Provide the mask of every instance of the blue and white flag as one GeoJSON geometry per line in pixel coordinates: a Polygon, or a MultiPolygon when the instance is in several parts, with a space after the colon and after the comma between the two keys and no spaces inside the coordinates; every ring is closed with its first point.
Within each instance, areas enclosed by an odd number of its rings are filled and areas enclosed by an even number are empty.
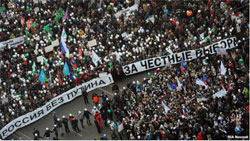
{"type": "Polygon", "coordinates": [[[226,71],[226,67],[225,69],[223,62],[221,62],[220,71],[221,74],[224,75],[225,75],[226,71]]]}

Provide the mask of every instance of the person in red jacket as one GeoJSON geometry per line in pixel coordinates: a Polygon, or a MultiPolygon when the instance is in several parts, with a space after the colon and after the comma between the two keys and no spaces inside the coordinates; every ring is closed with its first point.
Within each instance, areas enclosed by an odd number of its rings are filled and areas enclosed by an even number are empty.
{"type": "Polygon", "coordinates": [[[97,105],[98,107],[99,102],[98,104],[99,100],[99,97],[98,96],[94,96],[92,99],[92,100],[96,107],[97,105]]]}
{"type": "Polygon", "coordinates": [[[202,136],[202,132],[199,132],[197,136],[197,140],[204,140],[204,138],[202,136]]]}
{"type": "Polygon", "coordinates": [[[97,111],[95,114],[95,118],[98,122],[100,129],[102,130],[101,117],[99,113],[97,111]]]}

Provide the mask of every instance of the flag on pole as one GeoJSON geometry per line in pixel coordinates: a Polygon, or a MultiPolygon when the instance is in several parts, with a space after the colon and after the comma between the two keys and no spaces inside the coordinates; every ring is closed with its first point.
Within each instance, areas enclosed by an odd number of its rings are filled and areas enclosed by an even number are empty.
{"type": "Polygon", "coordinates": [[[225,75],[226,71],[226,67],[225,69],[223,62],[221,60],[220,73],[223,75],[225,75]]]}
{"type": "Polygon", "coordinates": [[[21,25],[24,26],[25,22],[24,18],[25,17],[21,16],[21,25]]]}
{"type": "Polygon", "coordinates": [[[177,87],[176,85],[170,82],[168,82],[171,88],[174,89],[177,87]]]}
{"type": "Polygon", "coordinates": [[[82,53],[80,45],[78,47],[78,58],[81,59],[82,57],[82,53]]]}
{"type": "Polygon", "coordinates": [[[226,49],[224,48],[217,48],[216,53],[217,51],[217,55],[226,55],[227,53],[226,54],[226,49]]]}
{"type": "Polygon", "coordinates": [[[52,83],[52,78],[50,70],[49,73],[49,79],[48,80],[51,85],[52,83]]]}
{"type": "Polygon", "coordinates": [[[61,76],[61,72],[58,68],[58,83],[61,87],[62,83],[61,76]]]}
{"type": "Polygon", "coordinates": [[[69,73],[69,68],[67,62],[65,62],[63,69],[63,75],[65,76],[69,75],[70,71],[69,73]]]}
{"type": "Polygon", "coordinates": [[[32,68],[33,74],[36,70],[36,66],[35,62],[33,62],[32,68]]]}
{"type": "Polygon", "coordinates": [[[76,69],[77,69],[77,65],[75,61],[74,59],[73,61],[73,56],[71,56],[71,65],[76,69]]]}
{"type": "Polygon", "coordinates": [[[182,57],[181,62],[181,68],[180,66],[181,72],[185,72],[184,71],[186,67],[186,65],[182,57]]]}
{"type": "Polygon", "coordinates": [[[27,30],[29,30],[31,26],[31,24],[33,21],[33,19],[31,17],[27,23],[27,30]]]}
{"type": "Polygon", "coordinates": [[[207,79],[206,75],[202,73],[203,75],[203,80],[206,85],[207,85],[207,79]]]}
{"type": "Polygon", "coordinates": [[[63,27],[62,35],[61,33],[61,38],[62,38],[66,39],[64,41],[68,40],[67,39],[67,35],[64,28],[63,27]]]}
{"type": "Polygon", "coordinates": [[[62,54],[66,54],[65,53],[69,52],[69,51],[66,45],[64,35],[62,35],[61,38],[61,50],[62,54]]]}
{"type": "Polygon", "coordinates": [[[43,70],[42,69],[39,77],[39,81],[43,83],[45,83],[46,79],[46,76],[43,70]]]}
{"type": "Polygon", "coordinates": [[[167,112],[171,109],[163,103],[163,102],[162,100],[162,105],[166,113],[169,113],[167,112]]]}
{"type": "Polygon", "coordinates": [[[208,87],[201,79],[197,78],[196,81],[197,86],[198,85],[205,86],[206,89],[208,87]]]}
{"type": "Polygon", "coordinates": [[[173,53],[170,47],[169,49],[168,47],[167,52],[170,53],[172,56],[173,53]]]}
{"type": "Polygon", "coordinates": [[[99,59],[100,60],[99,56],[93,51],[92,51],[91,55],[93,63],[97,66],[98,64],[99,59]]]}
{"type": "Polygon", "coordinates": [[[246,0],[241,0],[241,5],[243,5],[244,4],[246,0]]]}
{"type": "Polygon", "coordinates": [[[178,87],[178,89],[181,89],[182,85],[179,80],[177,76],[176,78],[178,87]]]}
{"type": "Polygon", "coordinates": [[[67,8],[65,13],[63,17],[62,18],[63,20],[67,19],[68,15],[68,8],[67,8]]]}

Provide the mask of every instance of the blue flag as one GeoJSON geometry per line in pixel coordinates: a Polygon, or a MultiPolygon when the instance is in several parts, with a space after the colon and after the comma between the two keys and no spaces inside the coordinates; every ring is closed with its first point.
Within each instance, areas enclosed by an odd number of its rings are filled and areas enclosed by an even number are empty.
{"type": "Polygon", "coordinates": [[[43,83],[45,83],[46,79],[46,76],[43,70],[42,69],[38,80],[43,83]]]}
{"type": "Polygon", "coordinates": [[[67,62],[65,62],[63,69],[63,74],[64,76],[69,75],[70,71],[69,73],[69,68],[67,62]]]}
{"type": "Polygon", "coordinates": [[[172,89],[175,89],[177,86],[176,85],[171,83],[172,82],[168,82],[172,89]]]}

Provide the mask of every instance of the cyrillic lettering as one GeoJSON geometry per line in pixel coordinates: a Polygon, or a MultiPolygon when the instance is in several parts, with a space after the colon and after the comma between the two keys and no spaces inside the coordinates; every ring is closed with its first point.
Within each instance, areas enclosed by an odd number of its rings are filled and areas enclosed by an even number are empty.
{"type": "Polygon", "coordinates": [[[154,67],[153,63],[153,59],[152,58],[146,61],[148,61],[148,66],[149,68],[153,68],[154,67]]]}
{"type": "Polygon", "coordinates": [[[146,70],[148,68],[147,63],[146,61],[142,61],[140,63],[143,68],[144,66],[146,70]],[[144,62],[144,64],[142,63],[144,62]]]}
{"type": "Polygon", "coordinates": [[[161,66],[161,59],[160,58],[156,58],[154,61],[154,64],[157,66],[161,66]]]}
{"type": "Polygon", "coordinates": [[[29,121],[28,118],[29,117],[24,117],[26,118],[23,118],[22,122],[25,123],[27,123],[29,121]],[[24,120],[27,119],[26,121],[24,120]]]}
{"type": "Polygon", "coordinates": [[[20,127],[21,126],[21,121],[17,121],[16,123],[15,121],[15,126],[18,127],[20,127]],[[20,124],[17,125],[17,123],[20,123],[20,124]]]}
{"type": "Polygon", "coordinates": [[[175,56],[173,55],[168,55],[167,58],[168,56],[168,60],[172,65],[175,61],[175,56]],[[172,64],[171,62],[172,60],[172,64]]]}

